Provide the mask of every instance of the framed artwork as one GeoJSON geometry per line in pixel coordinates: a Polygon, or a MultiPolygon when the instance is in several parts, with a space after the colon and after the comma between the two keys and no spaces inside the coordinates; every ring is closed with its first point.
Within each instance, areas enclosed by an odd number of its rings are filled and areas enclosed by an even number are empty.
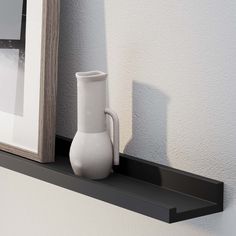
{"type": "Polygon", "coordinates": [[[41,162],[50,162],[54,161],[56,102],[57,75],[58,42],[59,28],[59,0],[0,0],[0,149],[30,159],[41,162]]]}

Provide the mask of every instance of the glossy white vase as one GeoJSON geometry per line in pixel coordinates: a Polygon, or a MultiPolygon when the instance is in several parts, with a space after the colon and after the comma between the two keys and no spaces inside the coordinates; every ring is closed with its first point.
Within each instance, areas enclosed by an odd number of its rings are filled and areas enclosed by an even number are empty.
{"type": "Polygon", "coordinates": [[[83,176],[92,179],[102,179],[107,177],[111,172],[113,163],[115,165],[119,165],[119,122],[117,114],[110,109],[106,107],[106,103],[107,87],[106,82],[107,74],[99,71],[92,71],[90,72],[80,72],[76,73],[78,93],[78,130],[73,140],[70,150],[70,160],[74,173],[79,176],[83,176]],[[113,145],[107,130],[106,115],[112,116],[113,124],[113,145]]]}

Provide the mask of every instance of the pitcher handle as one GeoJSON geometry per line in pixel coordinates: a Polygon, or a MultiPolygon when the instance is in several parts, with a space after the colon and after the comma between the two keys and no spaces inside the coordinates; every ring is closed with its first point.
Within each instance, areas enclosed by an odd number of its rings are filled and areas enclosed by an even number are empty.
{"type": "Polygon", "coordinates": [[[113,122],[113,151],[114,165],[119,165],[119,144],[120,140],[119,129],[119,119],[117,113],[112,110],[113,109],[107,108],[105,110],[105,114],[109,115],[112,118],[113,122]]]}

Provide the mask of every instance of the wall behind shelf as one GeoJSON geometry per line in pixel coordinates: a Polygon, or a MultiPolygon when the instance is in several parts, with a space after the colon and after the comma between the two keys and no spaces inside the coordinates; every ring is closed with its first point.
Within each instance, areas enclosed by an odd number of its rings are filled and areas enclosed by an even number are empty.
{"type": "Polygon", "coordinates": [[[235,221],[236,213],[236,119],[236,79],[236,50],[235,43],[236,35],[235,20],[236,2],[232,0],[199,1],[191,0],[151,0],[147,1],[129,0],[112,1],[108,0],[61,0],[61,23],[57,127],[57,134],[72,138],[76,130],[76,82],[74,76],[74,72],[94,69],[107,70],[110,75],[110,104],[119,114],[121,121],[121,149],[128,153],[220,180],[225,182],[225,212],[171,225],[116,207],[4,169],[0,168],[0,209],[0,235],[40,235],[59,236],[63,235],[108,236],[113,235],[138,236],[175,235],[208,236],[235,235],[236,229],[235,221]]]}
{"type": "MultiPolygon", "coordinates": [[[[91,1],[96,13],[89,19],[85,12],[91,13],[89,6],[87,10],[81,9],[83,13],[78,27],[80,33],[79,37],[82,41],[79,58],[77,70],[98,69],[107,70],[110,76],[109,80],[110,88],[110,106],[117,111],[121,121],[121,151],[150,160],[220,180],[225,182],[225,208],[225,213],[193,220],[185,227],[186,235],[191,235],[193,229],[200,235],[228,235],[236,232],[236,228],[228,216],[236,216],[235,206],[236,194],[236,122],[235,118],[236,110],[236,63],[236,51],[235,42],[236,36],[235,19],[236,3],[232,0],[222,1],[166,0],[168,1],[152,0],[147,1],[127,0],[111,1],[91,1]]],[[[58,133],[73,137],[75,131],[76,122],[75,89],[70,82],[72,88],[67,90],[67,94],[72,94],[73,107],[68,108],[73,116],[62,116],[67,113],[59,100],[58,133]]],[[[160,233],[164,235],[181,235],[183,225],[165,228],[157,221],[160,233]]],[[[67,83],[73,80],[73,75],[66,79],[60,78],[61,83],[67,83]]],[[[139,232],[146,232],[140,225],[139,232]]],[[[59,94],[59,99],[67,99],[59,94]]]]}

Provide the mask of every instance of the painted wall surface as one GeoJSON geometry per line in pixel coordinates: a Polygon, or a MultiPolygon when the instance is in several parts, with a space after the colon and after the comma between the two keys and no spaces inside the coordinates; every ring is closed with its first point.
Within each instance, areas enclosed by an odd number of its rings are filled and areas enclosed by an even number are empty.
{"type": "Polygon", "coordinates": [[[0,235],[57,235],[108,236],[113,235],[138,236],[175,235],[207,236],[236,235],[236,214],[236,96],[236,48],[235,44],[236,34],[236,2],[232,0],[199,1],[191,0],[151,0],[147,1],[129,0],[110,1],[94,0],[89,1],[83,0],[61,0],[62,7],[60,48],[57,133],[72,138],[76,130],[76,83],[74,72],[94,69],[107,70],[110,75],[110,104],[119,114],[121,122],[121,150],[133,155],[220,180],[225,182],[225,212],[190,220],[170,225],[84,196],[4,169],[0,168],[0,208],[0,235]]]}

